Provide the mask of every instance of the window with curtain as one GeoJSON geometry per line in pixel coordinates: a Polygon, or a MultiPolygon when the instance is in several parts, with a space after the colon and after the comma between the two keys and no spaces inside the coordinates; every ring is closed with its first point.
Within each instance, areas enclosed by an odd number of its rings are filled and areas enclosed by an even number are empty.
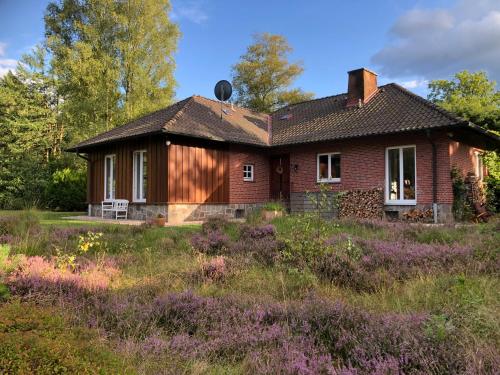
{"type": "Polygon", "coordinates": [[[115,199],[116,187],[115,169],[116,167],[116,159],[115,155],[105,155],[104,182],[104,200],[110,200],[115,199]]]}
{"type": "Polygon", "coordinates": [[[133,202],[146,202],[147,182],[147,153],[144,149],[140,151],[135,151],[133,155],[133,202]]]}
{"type": "Polygon", "coordinates": [[[391,147],[386,150],[386,203],[391,204],[416,204],[416,169],[415,146],[403,146],[399,147],[391,147]]]}

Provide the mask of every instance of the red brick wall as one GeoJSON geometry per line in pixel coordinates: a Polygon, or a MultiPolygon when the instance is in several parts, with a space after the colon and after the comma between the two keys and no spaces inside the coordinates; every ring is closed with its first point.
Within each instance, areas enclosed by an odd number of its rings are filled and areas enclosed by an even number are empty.
{"type": "Polygon", "coordinates": [[[230,182],[230,192],[229,203],[260,203],[269,201],[269,158],[266,150],[232,145],[230,148],[229,158],[230,172],[229,178],[230,182]],[[254,164],[254,182],[243,181],[243,164],[254,164]]]}
{"type": "Polygon", "coordinates": [[[451,141],[449,145],[449,150],[450,156],[451,166],[459,169],[462,173],[463,177],[467,176],[468,173],[472,172],[476,176],[476,160],[475,153],[480,150],[465,144],[454,141],[451,141]]]}
{"type": "MultiPolygon", "coordinates": [[[[331,183],[333,191],[340,191],[354,189],[367,189],[385,186],[385,147],[404,145],[416,145],[417,171],[417,204],[432,204],[432,148],[424,134],[420,135],[405,135],[381,136],[359,139],[332,142],[320,144],[297,146],[289,149],[292,168],[290,179],[291,179],[291,192],[317,191],[318,187],[316,173],[316,157],[317,153],[336,152],[341,152],[341,183],[331,183]],[[293,167],[297,163],[298,171],[294,172],[293,167]]],[[[437,139],[438,191],[437,197],[438,203],[452,203],[452,195],[450,175],[450,164],[448,154],[448,140],[441,134],[437,139]]]]}

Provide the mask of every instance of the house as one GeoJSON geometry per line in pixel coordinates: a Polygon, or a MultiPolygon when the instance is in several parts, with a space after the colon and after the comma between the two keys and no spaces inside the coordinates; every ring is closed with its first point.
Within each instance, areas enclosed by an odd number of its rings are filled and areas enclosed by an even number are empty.
{"type": "Polygon", "coordinates": [[[312,100],[288,106],[268,115],[198,96],[193,96],[80,143],[68,150],[77,153],[88,160],[88,194],[89,214],[99,216],[102,200],[123,198],[130,201],[129,217],[143,219],[162,214],[171,222],[198,220],[218,215],[239,217],[268,201],[280,199],[288,204],[293,213],[311,208],[306,192],[318,191],[320,183],[330,184],[332,192],[380,188],[384,191],[384,210],[396,214],[413,208],[426,209],[431,208],[439,222],[452,220],[451,209],[453,200],[451,170],[456,167],[465,175],[472,172],[482,179],[481,151],[489,149],[497,149],[500,143],[498,137],[469,122],[457,117],[394,83],[377,86],[377,74],[363,68],[348,72],[348,93],[312,100]]]}

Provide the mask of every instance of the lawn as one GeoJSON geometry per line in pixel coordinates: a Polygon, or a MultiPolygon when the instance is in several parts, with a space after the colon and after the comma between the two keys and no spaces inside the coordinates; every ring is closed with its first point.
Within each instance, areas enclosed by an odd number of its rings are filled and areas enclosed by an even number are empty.
{"type": "Polygon", "coordinates": [[[324,221],[312,216],[286,216],[264,224],[255,216],[247,223],[231,223],[221,220],[212,220],[202,226],[157,228],[145,225],[138,227],[67,221],[64,213],[3,211],[0,217],[0,373],[270,374],[387,374],[416,373],[453,374],[498,373],[500,369],[500,290],[499,267],[500,221],[467,226],[428,226],[370,221],[324,221]]]}

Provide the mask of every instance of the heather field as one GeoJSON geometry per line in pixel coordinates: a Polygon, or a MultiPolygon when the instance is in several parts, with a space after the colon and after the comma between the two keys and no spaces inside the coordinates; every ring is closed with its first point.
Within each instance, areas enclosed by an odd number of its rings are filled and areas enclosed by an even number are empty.
{"type": "Polygon", "coordinates": [[[0,212],[0,373],[17,374],[87,374],[485,374],[498,374],[500,370],[500,223],[497,219],[484,224],[439,227],[370,221],[326,221],[314,216],[286,216],[265,224],[255,215],[242,224],[213,219],[202,226],[156,228],[149,226],[134,227],[63,220],[60,214],[25,211],[21,212],[0,212]]]}

